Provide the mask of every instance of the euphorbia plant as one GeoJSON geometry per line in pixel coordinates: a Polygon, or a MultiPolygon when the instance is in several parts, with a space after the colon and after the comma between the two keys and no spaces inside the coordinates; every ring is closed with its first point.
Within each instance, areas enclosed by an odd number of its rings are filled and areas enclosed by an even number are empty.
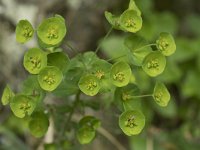
{"type": "MultiPolygon", "coordinates": [[[[25,52],[23,63],[24,67],[30,74],[28,78],[22,83],[22,90],[18,93],[14,93],[8,85],[5,87],[2,98],[2,104],[5,105],[9,104],[13,113],[18,117],[28,120],[30,132],[36,137],[41,137],[45,135],[48,129],[49,123],[50,111],[43,101],[46,95],[51,93],[60,97],[64,97],[76,95],[72,105],[68,111],[68,116],[63,123],[63,127],[60,132],[65,131],[66,125],[72,123],[72,116],[75,109],[81,101],[80,96],[83,95],[92,96],[108,93],[114,94],[114,103],[121,112],[119,119],[119,126],[124,134],[129,136],[141,133],[145,125],[145,117],[139,105],[142,97],[152,97],[158,105],[163,107],[167,105],[170,99],[170,95],[164,83],[156,82],[154,90],[151,94],[140,95],[140,91],[137,85],[137,79],[133,73],[134,66],[141,67],[148,76],[155,77],[159,75],[164,71],[166,64],[166,56],[169,56],[175,52],[176,47],[172,34],[164,32],[160,34],[155,43],[150,43],[134,34],[142,29],[142,16],[141,12],[133,0],[130,0],[128,8],[121,15],[117,16],[109,12],[105,12],[105,16],[111,26],[111,30],[106,34],[104,41],[113,29],[120,30],[126,33],[128,32],[132,34],[124,39],[124,44],[129,50],[126,55],[121,56],[107,60],[98,57],[97,53],[100,47],[93,51],[78,53],[70,59],[67,54],[58,47],[66,41],[64,39],[67,33],[67,29],[65,20],[62,16],[58,15],[43,20],[41,24],[34,30],[31,24],[26,20],[20,20],[16,28],[16,40],[22,44],[30,40],[36,33],[39,46],[31,48],[25,52]],[[130,57],[130,62],[120,61],[116,61],[121,57],[130,57]],[[138,40],[140,47],[136,48],[134,44],[138,40]],[[155,50],[150,46],[155,46],[155,50]]],[[[93,116],[84,116],[74,128],[76,137],[81,144],[86,144],[91,142],[95,137],[96,131],[100,126],[100,120],[93,116]]],[[[75,50],[72,46],[67,43],[70,49],[75,50]]]]}

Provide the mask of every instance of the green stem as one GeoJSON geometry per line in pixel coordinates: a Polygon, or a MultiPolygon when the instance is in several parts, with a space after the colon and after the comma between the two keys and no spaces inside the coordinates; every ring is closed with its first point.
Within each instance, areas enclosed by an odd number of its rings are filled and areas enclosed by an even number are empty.
{"type": "Polygon", "coordinates": [[[116,148],[116,149],[121,150],[126,150],[126,149],[114,136],[102,127],[101,127],[97,129],[97,131],[110,141],[116,148]]]}
{"type": "Polygon", "coordinates": [[[67,126],[71,120],[73,114],[75,110],[75,109],[77,106],[80,100],[80,96],[81,92],[80,90],[76,95],[75,100],[73,104],[72,108],[69,114],[67,119],[65,119],[63,125],[62,129],[60,133],[61,133],[60,136],[60,138],[62,138],[64,134],[67,127],[67,126]]]}
{"type": "MultiPolygon", "coordinates": [[[[141,47],[133,50],[133,52],[139,51],[140,50],[146,47],[152,46],[157,44],[153,43],[151,44],[149,44],[141,47]]],[[[111,61],[117,59],[127,56],[129,54],[123,54],[123,55],[116,57],[108,59],[107,61],[111,61]]]]}
{"type": "Polygon", "coordinates": [[[126,54],[113,58],[107,59],[108,62],[113,60],[121,58],[127,56],[127,54],[126,54]]]}
{"type": "Polygon", "coordinates": [[[154,96],[152,94],[148,94],[146,95],[141,95],[135,96],[131,96],[131,98],[139,98],[150,97],[154,96]]]}
{"type": "Polygon", "coordinates": [[[133,52],[135,52],[145,48],[146,47],[157,45],[154,43],[151,44],[149,44],[141,47],[133,50],[133,52]]]}
{"type": "Polygon", "coordinates": [[[104,42],[107,37],[109,36],[113,29],[113,28],[112,26],[104,37],[101,43],[99,44],[95,51],[96,54],[99,50],[102,42],[104,42]]]}
{"type": "Polygon", "coordinates": [[[68,47],[77,54],[79,53],[77,49],[75,49],[67,40],[66,45],[68,47]]]}

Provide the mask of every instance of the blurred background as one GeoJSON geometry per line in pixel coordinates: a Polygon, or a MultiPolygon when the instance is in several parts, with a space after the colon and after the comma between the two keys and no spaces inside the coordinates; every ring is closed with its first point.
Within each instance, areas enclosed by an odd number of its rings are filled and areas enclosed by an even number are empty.
{"type": "MultiPolygon", "coordinates": [[[[174,37],[177,45],[177,50],[175,54],[168,58],[166,71],[156,79],[165,83],[170,91],[172,99],[166,108],[161,108],[154,103],[153,100],[144,100],[143,107],[143,111],[146,117],[146,125],[144,130],[139,136],[128,137],[124,135],[118,126],[118,118],[119,112],[110,99],[106,99],[102,102],[104,106],[95,113],[102,121],[102,126],[109,131],[118,142],[127,150],[200,150],[200,0],[135,0],[142,13],[143,21],[143,28],[137,34],[147,39],[150,43],[156,40],[160,32],[166,31],[171,33],[174,37]]],[[[107,10],[119,15],[128,7],[129,0],[0,0],[0,97],[7,82],[16,91],[20,90],[20,83],[28,76],[22,65],[23,53],[29,48],[38,44],[36,38],[24,45],[18,44],[15,39],[15,26],[20,19],[27,19],[36,27],[44,18],[49,17],[55,14],[60,14],[65,18],[68,28],[68,33],[66,40],[70,41],[74,47],[81,52],[95,49],[110,27],[104,16],[104,11],[107,10]]],[[[3,107],[0,103],[0,150],[43,150],[44,141],[54,141],[46,136],[45,139],[37,139],[31,136],[22,120],[15,118],[9,107],[3,107]]],[[[121,52],[124,48],[123,41],[126,34],[120,31],[113,31],[106,41],[101,43],[101,51],[98,53],[100,57],[105,58],[115,56],[121,52]]],[[[117,147],[99,133],[96,138],[91,144],[84,146],[77,144],[77,141],[69,141],[66,139],[65,143],[72,143],[72,147],[67,149],[80,150],[106,150],[117,149],[117,147]]],[[[139,69],[135,74],[139,81],[138,87],[145,93],[152,91],[155,80],[150,78],[141,71],[139,69]]],[[[62,47],[71,57],[74,55],[63,43],[62,47]]],[[[63,150],[68,148],[59,148],[63,150]]]]}

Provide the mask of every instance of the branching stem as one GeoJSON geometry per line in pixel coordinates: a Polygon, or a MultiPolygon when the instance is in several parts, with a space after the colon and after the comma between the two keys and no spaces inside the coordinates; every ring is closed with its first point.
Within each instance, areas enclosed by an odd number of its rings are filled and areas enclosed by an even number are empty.
{"type": "Polygon", "coordinates": [[[104,42],[111,33],[113,29],[113,28],[112,26],[104,37],[102,41],[98,46],[95,51],[96,54],[99,50],[102,42],[104,42]]]}
{"type": "MultiPolygon", "coordinates": [[[[140,47],[136,49],[132,50],[134,56],[134,52],[140,51],[141,50],[145,48],[146,47],[152,46],[157,44],[153,43],[151,44],[150,44],[140,47]]],[[[129,54],[123,54],[123,55],[116,57],[108,59],[107,61],[111,61],[117,59],[127,56],[129,54]]]]}
{"type": "Polygon", "coordinates": [[[126,149],[114,136],[102,127],[101,127],[97,129],[97,131],[110,141],[118,150],[126,150],[126,149]]]}
{"type": "Polygon", "coordinates": [[[146,95],[141,95],[135,96],[131,96],[131,98],[139,98],[150,97],[154,96],[152,94],[148,94],[146,95]]]}
{"type": "Polygon", "coordinates": [[[77,54],[79,53],[77,49],[75,49],[67,40],[66,45],[66,46],[70,48],[71,50],[77,54]]]}
{"type": "Polygon", "coordinates": [[[72,108],[69,114],[67,119],[65,120],[64,121],[62,129],[60,133],[62,134],[59,136],[63,137],[64,134],[68,124],[70,121],[74,112],[74,111],[78,104],[80,100],[80,96],[81,92],[79,91],[76,95],[75,100],[73,104],[72,108]]]}

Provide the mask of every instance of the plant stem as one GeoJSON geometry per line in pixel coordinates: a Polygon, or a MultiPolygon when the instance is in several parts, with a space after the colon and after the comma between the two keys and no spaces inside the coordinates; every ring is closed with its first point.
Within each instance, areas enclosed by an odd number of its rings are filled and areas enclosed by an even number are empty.
{"type": "Polygon", "coordinates": [[[79,53],[77,49],[75,49],[67,40],[66,45],[68,47],[77,54],[79,53]]]}
{"type": "Polygon", "coordinates": [[[131,96],[131,98],[139,98],[150,97],[154,96],[152,94],[148,94],[146,95],[141,95],[135,96],[131,96]]]}
{"type": "Polygon", "coordinates": [[[76,95],[75,100],[73,104],[72,108],[67,119],[65,120],[64,121],[60,136],[61,137],[64,135],[65,131],[65,130],[67,127],[67,123],[70,122],[71,119],[75,109],[77,106],[80,100],[80,96],[81,92],[80,90],[76,95]]]}
{"type": "MultiPolygon", "coordinates": [[[[126,149],[115,137],[104,128],[103,127],[99,127],[97,130],[97,132],[98,132],[111,142],[116,148],[116,149],[121,150],[126,150],[126,149]]],[[[73,121],[78,122],[82,117],[78,115],[75,114],[72,119],[73,121]]]]}
{"type": "Polygon", "coordinates": [[[119,150],[126,150],[126,149],[113,135],[103,128],[101,127],[100,127],[96,130],[105,137],[119,150]]]}
{"type": "Polygon", "coordinates": [[[113,58],[111,58],[107,60],[108,62],[113,60],[121,58],[127,56],[127,54],[126,54],[113,58]]]}
{"type": "Polygon", "coordinates": [[[133,52],[139,51],[140,50],[146,47],[157,45],[154,43],[151,44],[149,44],[141,47],[133,50],[133,52]]]}
{"type": "MultiPolygon", "coordinates": [[[[112,26],[104,37],[102,41],[102,42],[106,41],[104,40],[109,36],[113,29],[113,28],[112,26]]],[[[96,49],[95,52],[96,54],[99,50],[101,45],[101,42],[96,49]]]]}
{"type": "MultiPolygon", "coordinates": [[[[149,44],[136,49],[132,50],[134,52],[138,51],[146,47],[156,45],[155,43],[151,43],[153,44],[149,44]]],[[[123,55],[116,57],[108,59],[107,61],[111,61],[117,59],[127,56],[129,54],[123,54],[123,55]]]]}

